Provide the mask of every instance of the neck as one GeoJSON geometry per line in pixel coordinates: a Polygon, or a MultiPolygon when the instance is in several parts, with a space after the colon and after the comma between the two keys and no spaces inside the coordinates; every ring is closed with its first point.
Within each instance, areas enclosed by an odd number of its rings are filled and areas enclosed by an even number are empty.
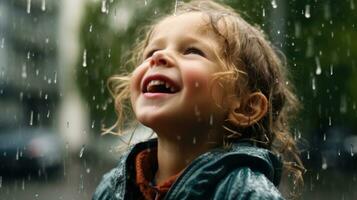
{"type": "Polygon", "coordinates": [[[172,137],[173,133],[170,137],[162,137],[163,134],[158,134],[158,169],[155,176],[157,184],[161,183],[170,177],[179,173],[193,160],[200,155],[221,144],[220,140],[217,134],[193,134],[187,137],[172,137]],[[205,135],[205,137],[197,137],[197,135],[205,135]]]}

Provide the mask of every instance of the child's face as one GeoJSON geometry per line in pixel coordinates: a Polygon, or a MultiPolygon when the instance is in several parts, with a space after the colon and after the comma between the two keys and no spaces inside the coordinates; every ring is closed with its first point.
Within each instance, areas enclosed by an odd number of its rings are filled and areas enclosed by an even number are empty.
{"type": "Polygon", "coordinates": [[[138,120],[145,125],[151,127],[156,131],[183,128],[199,128],[212,126],[212,123],[223,122],[225,115],[225,109],[216,105],[223,99],[224,88],[216,83],[210,84],[214,74],[222,70],[219,64],[215,51],[219,50],[220,44],[215,34],[208,27],[208,18],[204,15],[197,12],[168,17],[156,25],[149,41],[148,45],[144,51],[144,61],[134,70],[131,80],[131,101],[133,109],[138,120]]]}

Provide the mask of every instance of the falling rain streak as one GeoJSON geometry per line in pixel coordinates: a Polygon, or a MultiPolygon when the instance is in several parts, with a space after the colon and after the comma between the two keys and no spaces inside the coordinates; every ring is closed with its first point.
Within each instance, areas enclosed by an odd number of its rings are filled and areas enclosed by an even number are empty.
{"type": "Polygon", "coordinates": [[[107,5],[106,0],[102,0],[101,5],[101,12],[104,13],[108,13],[107,5]]]}
{"type": "Polygon", "coordinates": [[[316,55],[315,59],[316,67],[316,72],[315,70],[316,75],[320,75],[322,73],[320,61],[318,57],[316,55]]]}
{"type": "Polygon", "coordinates": [[[27,6],[26,10],[29,15],[31,11],[31,0],[27,0],[27,6]]]}
{"type": "Polygon", "coordinates": [[[83,54],[83,61],[82,65],[83,67],[87,67],[87,53],[86,49],[84,49],[83,54]]]}
{"type": "Polygon", "coordinates": [[[46,0],[42,0],[41,6],[41,10],[44,11],[46,10],[46,0]]]}
{"type": "Polygon", "coordinates": [[[278,7],[277,4],[276,0],[272,0],[271,3],[271,4],[274,9],[278,7]]]}
{"type": "Polygon", "coordinates": [[[29,125],[32,126],[33,124],[33,111],[31,111],[30,116],[30,120],[29,125]]]}
{"type": "Polygon", "coordinates": [[[5,38],[2,38],[1,41],[1,46],[0,47],[3,48],[4,48],[5,38]]]}
{"type": "Polygon", "coordinates": [[[306,5],[305,7],[305,11],[304,14],[306,18],[310,18],[311,16],[310,9],[310,5],[306,5]]]}

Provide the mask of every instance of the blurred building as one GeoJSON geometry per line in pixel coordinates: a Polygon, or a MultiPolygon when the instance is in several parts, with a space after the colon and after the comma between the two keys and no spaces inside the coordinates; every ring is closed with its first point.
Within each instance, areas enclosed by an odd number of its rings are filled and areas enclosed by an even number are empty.
{"type": "Polygon", "coordinates": [[[0,0],[0,110],[1,108],[0,123],[2,128],[17,127],[17,128],[33,126],[50,126],[52,122],[52,117],[53,111],[59,99],[58,74],[58,42],[57,38],[58,22],[58,8],[57,1],[33,0],[22,1],[18,0],[0,0]]]}

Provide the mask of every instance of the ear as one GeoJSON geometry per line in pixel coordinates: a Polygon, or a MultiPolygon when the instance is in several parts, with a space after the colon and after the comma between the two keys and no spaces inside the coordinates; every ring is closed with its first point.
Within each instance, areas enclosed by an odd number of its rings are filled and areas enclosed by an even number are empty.
{"type": "Polygon", "coordinates": [[[234,125],[241,127],[247,127],[257,122],[262,118],[264,117],[267,112],[268,108],[268,101],[265,95],[260,92],[255,92],[251,94],[250,94],[248,98],[243,101],[243,102],[237,99],[239,98],[235,98],[235,100],[231,102],[228,117],[228,119],[226,119],[234,125]]]}

